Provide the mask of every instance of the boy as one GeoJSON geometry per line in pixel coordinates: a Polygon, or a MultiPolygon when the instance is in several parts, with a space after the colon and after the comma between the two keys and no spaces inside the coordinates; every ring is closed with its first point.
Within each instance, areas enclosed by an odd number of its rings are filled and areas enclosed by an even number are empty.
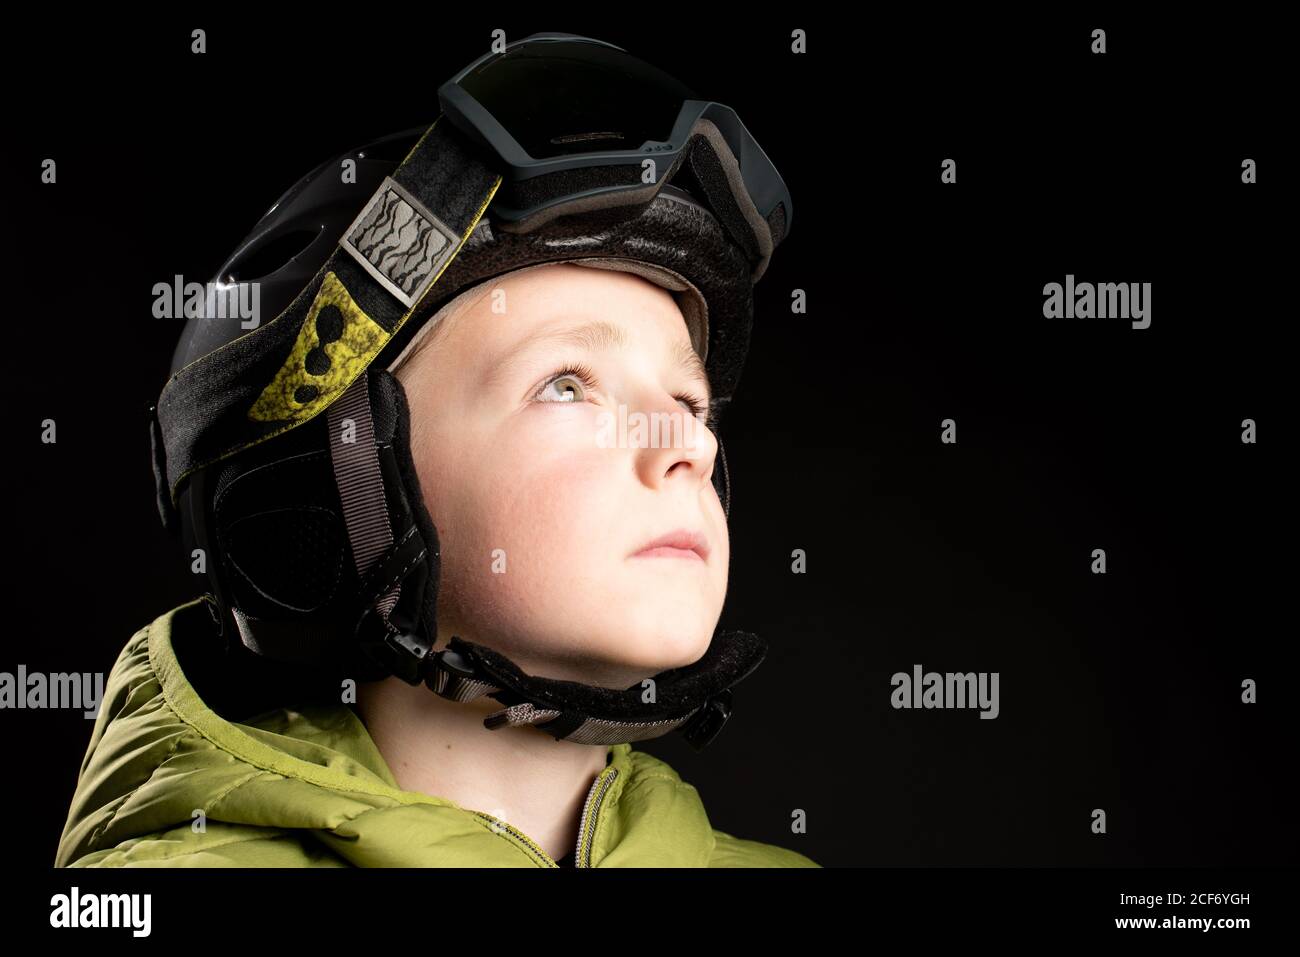
{"type": "MultiPolygon", "coordinates": [[[[600,447],[601,418],[622,403],[638,411],[695,416],[707,406],[708,382],[685,356],[693,353],[687,322],[668,291],[632,273],[558,263],[522,269],[470,290],[433,318],[393,365],[411,403],[412,449],[443,548],[438,647],[454,632],[498,646],[531,674],[620,688],[703,655],[722,611],[729,558],[726,520],[710,477],[717,446],[711,431],[697,425],[687,447],[600,447]],[[697,547],[641,549],[665,531],[694,532],[697,547]],[[490,569],[494,549],[504,552],[505,572],[490,569]]],[[[180,631],[209,625],[200,601],[173,610],[133,637],[113,670],[59,851],[57,866],[748,866],[817,866],[794,851],[735,838],[711,828],[698,793],[663,762],[626,744],[598,747],[551,739],[530,728],[483,729],[492,701],[453,703],[393,677],[359,685],[356,707],[318,703],[274,709],[241,722],[227,721],[206,705],[177,659],[180,631]]]]}
{"type": "MultiPolygon", "coordinates": [[[[802,854],[713,830],[696,789],[632,742],[680,728],[700,748],[726,719],[730,687],[761,660],[761,644],[743,633],[715,633],[725,594],[729,557],[726,517],[713,474],[719,447],[706,414],[733,390],[749,337],[751,290],[788,227],[788,195],[748,195],[748,182],[780,183],[760,149],[725,138],[697,98],[682,99],[680,121],[692,134],[660,158],[697,192],[623,176],[640,151],[562,154],[563,177],[523,179],[516,193],[470,144],[501,133],[501,123],[474,132],[440,116],[397,168],[355,165],[371,200],[357,213],[357,187],[339,187],[327,162],[283,196],[220,275],[258,283],[275,320],[256,329],[192,320],[151,424],[162,517],[178,507],[206,558],[214,593],[167,612],[130,639],[112,670],[56,858],[59,866],[818,866],[802,854]],[[274,270],[249,265],[312,222],[322,237],[274,270]],[[625,434],[628,421],[650,417],[666,432],[625,434]],[[731,208],[725,226],[699,198],[731,208]],[[222,648],[214,627],[241,639],[222,648]]],[[[558,33],[530,38],[499,59],[549,63],[543,79],[591,60],[605,70],[614,48],[558,33]]],[[[573,82],[563,102],[567,126],[581,111],[573,82]]],[[[604,96],[593,96],[590,126],[601,131],[604,96]]]]}

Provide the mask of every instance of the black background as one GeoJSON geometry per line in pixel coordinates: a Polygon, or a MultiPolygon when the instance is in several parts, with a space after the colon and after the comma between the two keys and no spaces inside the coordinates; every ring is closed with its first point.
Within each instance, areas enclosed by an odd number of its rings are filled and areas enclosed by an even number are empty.
{"type": "MultiPolygon", "coordinates": [[[[1294,762],[1294,626],[1282,599],[1292,570],[1290,423],[1281,408],[1294,317],[1291,162],[1281,143],[1295,116],[1278,25],[1210,20],[1143,26],[1106,15],[1065,19],[924,16],[912,21],[807,17],[799,10],[724,19],[563,5],[553,15],[494,13],[404,21],[394,9],[320,11],[308,21],[220,14],[35,23],[11,33],[4,159],[8,351],[3,391],[14,436],[1,474],[10,523],[2,671],[105,671],[132,632],[200,591],[155,512],[145,412],[162,387],[181,322],[151,318],[152,286],[175,275],[205,281],[282,190],[320,161],[379,135],[433,121],[438,84],[486,50],[496,27],[513,39],[544,29],[577,32],[621,45],[737,110],[791,187],[794,228],[759,284],[752,353],[723,433],[733,477],[731,586],[721,626],[758,631],[772,643],[768,661],[738,689],[734,719],[702,755],[674,736],[641,743],[699,788],[715,828],[802,851],[822,865],[1257,865],[1295,862],[1298,841],[1284,783],[1294,762]],[[1001,715],[990,722],[973,711],[892,709],[890,676],[919,662],[928,671],[1000,671],[1001,715]],[[1135,331],[1126,320],[1045,320],[1041,287],[1070,273],[1083,282],[1152,282],[1152,327],[1135,331]],[[366,83],[357,57],[380,57],[399,84],[366,83]],[[43,158],[58,159],[58,186],[39,183],[43,158]],[[808,30],[808,54],[790,54],[791,29],[808,30]],[[1108,29],[1108,53],[1089,53],[1093,27],[1108,29]],[[1240,703],[1242,679],[1259,681],[1259,704],[1240,703]],[[940,185],[940,162],[957,159],[958,184],[940,185]],[[207,55],[189,53],[193,27],[207,29],[207,55]],[[1242,418],[1258,422],[1258,445],[1240,443],[1242,418]],[[958,444],[939,443],[943,418],[957,420],[958,444]],[[1107,550],[1108,574],[1090,573],[1092,548],[1107,550]],[[1259,184],[1240,183],[1244,157],[1258,162],[1259,184]],[[808,314],[790,314],[791,290],[806,290],[808,314]],[[44,418],[57,420],[58,444],[39,442],[44,418]],[[807,811],[808,834],[789,833],[794,808],[807,811]],[[1108,834],[1090,832],[1092,809],[1106,809],[1108,834]],[[807,550],[807,574],[790,573],[794,548],[807,550]]],[[[16,861],[49,868],[92,726],[76,712],[2,711],[0,746],[13,777],[0,796],[16,861]]]]}

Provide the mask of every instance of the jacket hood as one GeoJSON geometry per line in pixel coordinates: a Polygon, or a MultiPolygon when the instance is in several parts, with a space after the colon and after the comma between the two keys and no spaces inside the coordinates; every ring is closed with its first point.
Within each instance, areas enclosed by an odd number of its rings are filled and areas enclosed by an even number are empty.
{"type": "MultiPolygon", "coordinates": [[[[204,597],[163,614],[130,637],[111,670],[56,855],[55,866],[312,866],[437,867],[558,866],[526,835],[491,815],[434,796],[401,790],[358,715],[347,704],[313,703],[248,711],[249,697],[222,696],[220,643],[204,597]]],[[[581,821],[576,863],[581,867],[819,866],[801,854],[771,845],[739,839],[712,828],[698,793],[664,762],[625,743],[607,747],[607,766],[593,781],[581,821]]]]}

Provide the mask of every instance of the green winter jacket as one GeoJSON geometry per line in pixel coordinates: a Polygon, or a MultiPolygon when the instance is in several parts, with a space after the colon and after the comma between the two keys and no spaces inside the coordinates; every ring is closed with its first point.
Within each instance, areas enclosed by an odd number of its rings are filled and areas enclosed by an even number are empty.
{"type": "MultiPolygon", "coordinates": [[[[236,722],[220,715],[197,693],[198,675],[183,672],[176,646],[214,628],[203,597],[166,612],[130,638],[111,671],[56,855],[56,867],[349,867],[558,867],[530,838],[495,817],[440,798],[400,789],[358,715],[346,703],[274,708],[236,722]]],[[[608,747],[607,767],[594,779],[582,817],[576,867],[818,867],[816,863],[792,850],[737,838],[712,828],[697,791],[664,762],[625,743],[608,747]]]]}

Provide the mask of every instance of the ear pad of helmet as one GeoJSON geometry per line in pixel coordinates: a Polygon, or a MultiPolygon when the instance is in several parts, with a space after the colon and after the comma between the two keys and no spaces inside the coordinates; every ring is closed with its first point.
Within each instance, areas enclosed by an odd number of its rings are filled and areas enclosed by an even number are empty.
{"type": "Polygon", "coordinates": [[[273,443],[263,443],[220,465],[213,481],[210,527],[200,545],[216,554],[209,570],[216,579],[214,591],[235,619],[242,643],[260,655],[284,661],[328,663],[366,681],[385,675],[358,647],[358,625],[381,598],[402,586],[389,618],[431,646],[436,638],[436,604],[439,563],[438,535],[424,503],[409,446],[409,412],[400,383],[390,373],[370,371],[365,376],[383,502],[363,502],[370,524],[382,507],[391,538],[364,574],[358,574],[330,444],[336,440],[329,415],[321,415],[273,443]]]}

